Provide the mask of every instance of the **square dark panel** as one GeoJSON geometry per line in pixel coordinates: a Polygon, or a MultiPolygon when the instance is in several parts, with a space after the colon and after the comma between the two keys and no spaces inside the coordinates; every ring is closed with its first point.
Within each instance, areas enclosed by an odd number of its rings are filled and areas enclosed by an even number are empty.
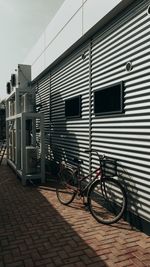
{"type": "Polygon", "coordinates": [[[66,118],[77,118],[81,117],[81,96],[76,96],[78,97],[75,97],[65,100],[65,114],[66,118]]]}
{"type": "Polygon", "coordinates": [[[94,113],[97,115],[109,114],[118,113],[122,113],[123,111],[123,83],[121,82],[111,86],[103,88],[94,92],[94,113]]]}

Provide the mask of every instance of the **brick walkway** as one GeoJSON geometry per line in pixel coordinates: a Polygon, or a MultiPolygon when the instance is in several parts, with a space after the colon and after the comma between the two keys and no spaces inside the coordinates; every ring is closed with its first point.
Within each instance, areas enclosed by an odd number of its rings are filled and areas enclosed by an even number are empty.
{"type": "Polygon", "coordinates": [[[126,222],[122,221],[112,226],[106,226],[97,223],[87,211],[85,211],[81,201],[76,199],[70,207],[63,206],[56,199],[55,189],[47,186],[31,187],[32,186],[24,187],[21,185],[20,181],[16,179],[15,174],[6,166],[1,166],[0,171],[0,267],[32,267],[36,266],[49,267],[57,266],[68,267],[82,267],[86,266],[93,267],[117,267],[130,266],[139,267],[150,266],[150,238],[142,233],[132,229],[126,222]]]}

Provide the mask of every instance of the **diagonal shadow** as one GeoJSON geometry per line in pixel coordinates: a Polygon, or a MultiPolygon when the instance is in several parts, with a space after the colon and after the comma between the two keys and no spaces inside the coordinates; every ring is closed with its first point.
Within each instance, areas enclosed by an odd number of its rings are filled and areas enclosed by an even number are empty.
{"type": "Polygon", "coordinates": [[[109,252],[108,248],[103,251],[102,255],[98,255],[96,247],[93,249],[90,244],[93,243],[98,249],[98,244],[94,243],[95,237],[92,237],[91,231],[87,234],[94,221],[91,220],[92,223],[84,228],[84,226],[87,221],[86,213],[84,214],[82,210],[77,214],[68,207],[63,206],[57,201],[54,189],[51,191],[37,187],[23,187],[12,172],[8,166],[1,166],[0,171],[0,266],[26,267],[43,266],[41,267],[56,266],[104,266],[108,266],[102,258],[108,258],[106,256],[109,252]],[[84,239],[84,234],[87,237],[84,239]]]}
{"type": "MultiPolygon", "coordinates": [[[[133,226],[131,225],[123,219],[121,219],[121,220],[114,224],[109,225],[109,227],[111,227],[115,229],[115,228],[122,229],[129,231],[133,231],[134,229],[135,228],[135,232],[136,230],[136,228],[135,227],[131,227],[133,226]]],[[[75,210],[86,210],[84,211],[89,212],[87,207],[83,204],[83,202],[82,198],[77,198],[78,201],[74,201],[67,206],[75,210]]],[[[45,185],[44,186],[40,186],[40,188],[44,191],[51,191],[55,192],[56,191],[55,187],[56,189],[56,181],[51,181],[53,182],[49,182],[45,185]]]]}

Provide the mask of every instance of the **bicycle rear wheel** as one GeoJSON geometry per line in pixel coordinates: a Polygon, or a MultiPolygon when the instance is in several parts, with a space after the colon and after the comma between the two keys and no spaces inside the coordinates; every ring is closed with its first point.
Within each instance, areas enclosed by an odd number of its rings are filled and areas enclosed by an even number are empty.
{"type": "Polygon", "coordinates": [[[94,218],[99,222],[105,224],[111,224],[117,222],[122,216],[125,210],[127,201],[126,200],[126,196],[123,188],[118,181],[117,181],[112,178],[104,178],[102,181],[98,180],[93,183],[90,188],[88,194],[88,199],[89,209],[94,218]]]}
{"type": "Polygon", "coordinates": [[[57,187],[56,189],[56,193],[57,197],[61,204],[67,205],[71,203],[74,199],[76,194],[75,188],[73,188],[75,185],[73,172],[68,168],[64,168],[66,169],[62,170],[59,176],[57,187]]]}

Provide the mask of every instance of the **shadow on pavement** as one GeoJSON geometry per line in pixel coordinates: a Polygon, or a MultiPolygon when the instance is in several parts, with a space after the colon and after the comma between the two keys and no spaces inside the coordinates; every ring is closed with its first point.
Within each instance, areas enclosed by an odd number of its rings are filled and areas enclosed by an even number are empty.
{"type": "MultiPolygon", "coordinates": [[[[73,218],[73,214],[68,207],[65,207],[56,202],[56,196],[54,188],[50,189],[51,191],[43,187],[23,187],[20,182],[16,178],[15,174],[10,170],[8,166],[1,166],[0,171],[0,266],[26,267],[43,266],[41,267],[60,266],[101,266],[107,266],[104,261],[88,243],[92,241],[92,236],[89,236],[86,241],[82,239],[82,224],[86,222],[81,218],[83,220],[78,220],[78,216],[73,218]],[[74,223],[78,221],[75,231],[74,227],[74,223]],[[61,216],[59,210],[64,211],[61,216]]],[[[83,215],[81,210],[81,215],[83,215]]]]}

